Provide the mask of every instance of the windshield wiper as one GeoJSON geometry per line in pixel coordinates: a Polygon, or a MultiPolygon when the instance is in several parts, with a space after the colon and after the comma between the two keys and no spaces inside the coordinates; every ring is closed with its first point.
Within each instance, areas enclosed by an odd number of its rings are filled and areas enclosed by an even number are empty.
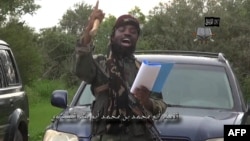
{"type": "Polygon", "coordinates": [[[168,107],[186,107],[186,106],[175,104],[167,104],[168,107]]]}
{"type": "Polygon", "coordinates": [[[93,104],[82,104],[79,106],[91,106],[93,104]]]}

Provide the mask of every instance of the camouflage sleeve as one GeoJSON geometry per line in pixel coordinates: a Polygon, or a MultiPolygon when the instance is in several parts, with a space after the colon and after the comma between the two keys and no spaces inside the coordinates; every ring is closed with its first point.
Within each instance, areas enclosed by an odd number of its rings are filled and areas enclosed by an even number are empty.
{"type": "Polygon", "coordinates": [[[167,104],[163,101],[162,94],[163,93],[151,93],[151,95],[150,99],[152,103],[152,112],[151,110],[152,115],[156,115],[160,114],[161,115],[165,112],[167,108],[167,104]]]}
{"type": "Polygon", "coordinates": [[[73,70],[77,77],[78,77],[82,80],[83,80],[88,83],[92,83],[95,77],[96,73],[95,73],[97,68],[96,67],[94,60],[92,56],[92,50],[91,46],[86,47],[78,46],[75,48],[76,58],[74,65],[75,63],[73,70]]]}

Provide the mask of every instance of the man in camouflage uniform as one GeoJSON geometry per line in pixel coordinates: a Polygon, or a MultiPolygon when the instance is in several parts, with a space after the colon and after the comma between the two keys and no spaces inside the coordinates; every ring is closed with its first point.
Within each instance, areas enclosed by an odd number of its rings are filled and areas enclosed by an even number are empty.
{"type": "MultiPolygon", "coordinates": [[[[129,90],[136,76],[140,64],[133,55],[140,32],[140,28],[138,20],[130,15],[122,15],[117,19],[110,37],[110,42],[109,46],[110,52],[107,56],[101,55],[92,56],[91,43],[78,43],[76,49],[76,59],[75,72],[78,77],[91,85],[92,92],[95,97],[95,101],[92,105],[92,116],[98,118],[92,119],[92,135],[93,133],[92,141],[151,141],[152,137],[146,127],[146,119],[132,119],[128,117],[138,116],[138,113],[129,106],[129,97],[128,99],[129,90]]],[[[135,89],[134,96],[139,102],[149,115],[156,115],[164,113],[166,109],[166,105],[162,98],[162,94],[155,94],[151,92],[143,86],[135,89]]],[[[97,19],[102,20],[104,16],[101,10],[99,10],[92,14],[90,19],[97,19]]]]}

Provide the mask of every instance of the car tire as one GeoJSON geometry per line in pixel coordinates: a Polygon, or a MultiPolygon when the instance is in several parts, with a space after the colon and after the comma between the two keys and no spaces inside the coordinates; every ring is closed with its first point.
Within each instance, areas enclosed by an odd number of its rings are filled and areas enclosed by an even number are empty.
{"type": "Polygon", "coordinates": [[[15,133],[14,137],[14,141],[23,141],[23,137],[21,131],[18,129],[15,133]]]}

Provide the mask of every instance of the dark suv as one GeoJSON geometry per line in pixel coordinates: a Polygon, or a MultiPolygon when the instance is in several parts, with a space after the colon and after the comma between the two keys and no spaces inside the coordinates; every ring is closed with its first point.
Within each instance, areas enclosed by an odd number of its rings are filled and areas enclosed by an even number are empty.
{"type": "Polygon", "coordinates": [[[8,44],[0,39],[0,141],[28,141],[28,131],[29,109],[27,96],[23,88],[23,86],[21,82],[21,78],[19,72],[14,56],[8,44]]]}
{"type": "MultiPolygon", "coordinates": [[[[140,60],[146,60],[154,62],[168,62],[175,63],[171,71],[162,91],[164,100],[168,105],[166,113],[159,119],[154,121],[160,135],[163,141],[223,141],[224,131],[224,125],[229,124],[239,125],[240,124],[245,124],[248,122],[249,112],[249,107],[241,91],[240,86],[232,69],[229,63],[222,53],[193,52],[183,51],[159,51],[147,52],[137,52],[136,57],[140,60]]],[[[91,104],[94,99],[90,90],[90,86],[84,82],[82,82],[72,101],[68,106],[67,101],[67,90],[57,90],[52,93],[51,102],[53,106],[63,108],[63,111],[58,115],[53,118],[53,122],[49,125],[45,132],[44,141],[50,141],[60,139],[65,139],[77,141],[85,141],[90,140],[91,136],[90,127],[90,108],[91,104]]]]}

